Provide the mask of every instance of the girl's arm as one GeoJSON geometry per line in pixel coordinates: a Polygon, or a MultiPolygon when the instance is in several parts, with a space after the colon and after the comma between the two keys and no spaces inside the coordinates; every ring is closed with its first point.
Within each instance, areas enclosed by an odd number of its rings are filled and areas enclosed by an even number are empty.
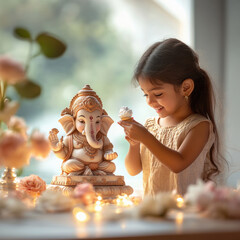
{"type": "Polygon", "coordinates": [[[209,133],[209,123],[205,121],[200,123],[196,126],[189,132],[179,148],[178,152],[165,146],[158,141],[145,127],[135,121],[130,123],[131,122],[125,123],[121,122],[120,125],[124,127],[126,135],[131,139],[143,143],[156,157],[160,161],[172,171],[178,173],[182,171],[190,165],[197,157],[200,154],[208,139],[209,133]]]}
{"type": "Polygon", "coordinates": [[[131,141],[126,135],[126,139],[129,141],[130,145],[129,150],[125,158],[125,166],[128,172],[131,176],[135,176],[136,175],[142,171],[142,167],[140,153],[140,143],[138,142],[131,142],[131,141]]]}

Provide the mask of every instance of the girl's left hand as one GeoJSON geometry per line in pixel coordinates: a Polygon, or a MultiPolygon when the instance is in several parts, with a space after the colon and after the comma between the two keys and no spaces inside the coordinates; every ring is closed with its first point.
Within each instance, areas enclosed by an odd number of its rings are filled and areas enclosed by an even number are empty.
{"type": "Polygon", "coordinates": [[[135,141],[142,142],[144,138],[144,137],[148,131],[147,130],[143,125],[134,120],[132,121],[122,121],[118,122],[120,126],[122,126],[127,137],[135,141]]]}

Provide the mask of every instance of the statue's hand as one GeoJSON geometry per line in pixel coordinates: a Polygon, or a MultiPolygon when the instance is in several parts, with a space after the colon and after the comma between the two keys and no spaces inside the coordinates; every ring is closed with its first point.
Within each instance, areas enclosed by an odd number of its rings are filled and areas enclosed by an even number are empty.
{"type": "Polygon", "coordinates": [[[118,156],[119,155],[115,152],[111,151],[107,151],[106,153],[105,151],[104,158],[107,160],[111,160],[109,161],[116,159],[118,156]]]}
{"type": "Polygon", "coordinates": [[[57,130],[59,129],[53,128],[49,133],[49,137],[48,137],[50,144],[52,150],[55,151],[59,151],[63,146],[63,136],[60,140],[60,142],[57,135],[59,131],[57,130]]]}

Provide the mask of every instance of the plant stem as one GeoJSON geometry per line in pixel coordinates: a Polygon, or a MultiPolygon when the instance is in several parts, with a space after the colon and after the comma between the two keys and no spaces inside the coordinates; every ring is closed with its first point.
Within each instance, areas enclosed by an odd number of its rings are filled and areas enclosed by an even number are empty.
{"type": "Polygon", "coordinates": [[[3,81],[1,79],[0,84],[0,99],[2,99],[3,93],[3,81]]]}
{"type": "Polygon", "coordinates": [[[31,56],[32,51],[33,43],[34,42],[30,41],[29,49],[27,58],[25,68],[25,73],[27,73],[29,69],[30,66],[31,56]]]}
{"type": "Polygon", "coordinates": [[[26,73],[28,72],[30,67],[30,63],[32,59],[38,57],[40,54],[41,56],[41,51],[39,51],[32,55],[33,41],[31,41],[30,44],[29,48],[28,55],[25,68],[25,73],[26,73]]]}
{"type": "Polygon", "coordinates": [[[4,106],[5,95],[6,93],[7,85],[6,81],[2,81],[4,80],[0,81],[0,95],[1,93],[0,98],[0,110],[3,110],[4,106]]]}
{"type": "Polygon", "coordinates": [[[41,55],[41,51],[38,52],[31,56],[31,59],[35,58],[41,55]]]}

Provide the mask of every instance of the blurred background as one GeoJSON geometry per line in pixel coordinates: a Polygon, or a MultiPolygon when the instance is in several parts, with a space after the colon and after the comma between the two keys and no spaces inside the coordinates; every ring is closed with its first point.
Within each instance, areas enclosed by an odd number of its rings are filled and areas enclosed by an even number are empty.
{"type": "MultiPolygon", "coordinates": [[[[67,44],[67,50],[61,58],[53,60],[40,57],[33,60],[29,73],[42,88],[42,95],[33,101],[23,100],[17,116],[24,117],[30,129],[38,128],[48,136],[48,131],[55,127],[60,130],[59,136],[64,135],[62,128],[58,121],[62,110],[69,105],[72,98],[84,85],[89,84],[95,90],[102,100],[105,109],[115,122],[110,129],[108,136],[119,156],[114,162],[117,166],[116,175],[123,175],[127,184],[132,186],[137,192],[141,190],[142,184],[142,174],[134,177],[129,176],[124,167],[124,159],[128,149],[128,144],[125,140],[122,128],[117,124],[119,108],[125,105],[133,109],[134,118],[143,124],[148,117],[154,116],[155,112],[148,107],[139,88],[134,86],[131,82],[132,75],[137,62],[141,55],[152,43],[171,37],[180,39],[196,50],[200,58],[200,65],[208,71],[213,80],[218,103],[216,116],[223,145],[223,151],[229,165],[229,169],[225,171],[225,180],[227,185],[235,187],[240,179],[240,130],[239,125],[240,121],[239,100],[240,81],[238,80],[240,52],[240,1],[236,0],[106,0],[10,0],[6,1],[0,0],[0,55],[7,55],[21,62],[25,63],[28,52],[28,43],[17,39],[13,37],[13,29],[18,26],[26,28],[36,35],[40,32],[47,31],[56,35],[67,44]]],[[[31,160],[30,165],[24,168],[23,175],[37,174],[47,182],[51,182],[52,176],[60,174],[61,160],[51,153],[48,158],[41,162],[34,159],[31,160]]],[[[9,95],[16,94],[10,89],[9,95]]]]}

